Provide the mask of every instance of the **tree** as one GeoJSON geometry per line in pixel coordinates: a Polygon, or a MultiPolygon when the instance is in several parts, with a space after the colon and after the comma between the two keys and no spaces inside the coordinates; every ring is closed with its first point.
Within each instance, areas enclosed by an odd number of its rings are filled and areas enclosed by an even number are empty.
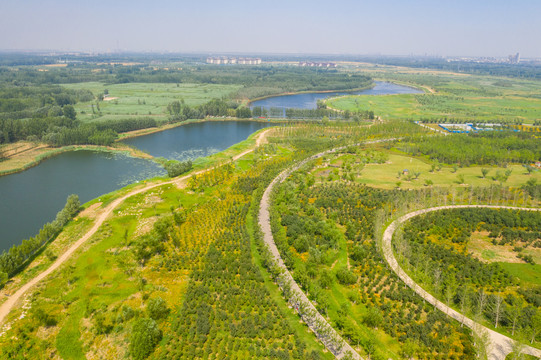
{"type": "Polygon", "coordinates": [[[478,316],[482,315],[487,299],[487,294],[482,290],[484,289],[480,289],[478,293],[477,300],[477,314],[478,316]]]}
{"type": "Polygon", "coordinates": [[[353,273],[345,268],[341,268],[341,269],[337,271],[336,276],[339,282],[343,285],[350,285],[355,284],[357,280],[357,276],[353,273]]]}
{"type": "Polygon", "coordinates": [[[142,360],[148,357],[153,352],[156,345],[158,344],[162,337],[162,333],[155,320],[148,318],[141,318],[134,322],[131,334],[129,348],[131,357],[136,360],[142,360]]]}
{"type": "Polygon", "coordinates": [[[541,311],[537,310],[536,310],[534,315],[530,320],[529,329],[530,343],[534,342],[537,336],[541,331],[541,311]]]}
{"type": "Polygon", "coordinates": [[[331,271],[323,270],[320,276],[319,282],[320,286],[324,289],[328,289],[333,284],[334,280],[330,272],[331,271]]]}
{"type": "Polygon", "coordinates": [[[170,310],[167,305],[164,299],[160,297],[156,297],[149,300],[147,307],[147,312],[148,316],[152,319],[157,320],[165,318],[169,315],[170,310]]]}
{"type": "Polygon", "coordinates": [[[516,303],[514,304],[508,308],[507,312],[507,316],[512,328],[512,335],[515,335],[515,332],[517,324],[519,320],[519,318],[522,314],[522,307],[520,304],[516,303]]]}
{"type": "Polygon", "coordinates": [[[495,328],[497,328],[502,314],[503,308],[503,297],[502,297],[498,295],[494,295],[493,298],[493,313],[495,325],[495,328]]]}
{"type": "Polygon", "coordinates": [[[8,280],[8,274],[4,272],[0,272],[0,287],[3,287],[8,280]]]}
{"type": "Polygon", "coordinates": [[[371,307],[366,314],[363,319],[363,323],[364,323],[368,326],[377,329],[383,322],[383,315],[380,310],[374,307],[371,307]]]}
{"type": "Polygon", "coordinates": [[[371,356],[375,351],[376,347],[375,341],[373,336],[370,336],[370,337],[364,340],[361,345],[364,350],[367,354],[368,355],[368,359],[370,360],[371,356]]]}
{"type": "Polygon", "coordinates": [[[74,120],[76,119],[76,112],[73,106],[71,105],[65,105],[63,108],[63,115],[67,118],[74,120]]]}
{"type": "Polygon", "coordinates": [[[486,178],[487,173],[488,175],[489,170],[490,169],[484,168],[481,169],[482,177],[482,178],[486,178]]]}
{"type": "Polygon", "coordinates": [[[411,358],[412,360],[414,355],[417,350],[417,344],[412,340],[408,338],[402,347],[402,355],[404,358],[410,360],[411,358]]]}

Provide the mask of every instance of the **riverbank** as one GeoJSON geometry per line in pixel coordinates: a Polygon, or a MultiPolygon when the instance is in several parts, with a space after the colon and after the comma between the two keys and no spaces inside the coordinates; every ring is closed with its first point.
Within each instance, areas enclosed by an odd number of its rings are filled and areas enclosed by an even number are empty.
{"type": "MultiPolygon", "coordinates": [[[[37,144],[25,141],[9,145],[25,148],[25,151],[17,152],[0,162],[0,176],[3,176],[24,171],[30,168],[38,165],[42,162],[50,158],[63,153],[71,151],[88,150],[106,152],[124,153],[130,156],[145,159],[152,159],[153,156],[139,150],[120,143],[110,146],[84,145],[73,145],[57,148],[52,147],[48,145],[39,143],[37,144]]],[[[8,152],[11,150],[8,146],[4,151],[8,152]]]]}
{"type": "Polygon", "coordinates": [[[145,159],[153,159],[153,156],[136,148],[123,144],[122,141],[126,139],[147,135],[175,128],[183,125],[205,122],[247,121],[252,122],[279,123],[284,121],[273,119],[263,119],[251,118],[247,119],[229,118],[207,118],[205,119],[193,119],[171,124],[166,124],[156,127],[121,133],[113,146],[81,145],[73,145],[57,148],[55,148],[46,144],[23,141],[5,146],[3,150],[7,156],[6,160],[0,161],[0,176],[8,175],[24,171],[35,166],[48,159],[57,155],[70,151],[87,150],[117,153],[123,153],[133,157],[145,159]]]}
{"type": "Polygon", "coordinates": [[[377,85],[373,82],[371,85],[364,87],[357,88],[344,90],[328,90],[312,91],[312,90],[292,92],[287,92],[278,94],[268,95],[263,96],[252,99],[242,99],[242,105],[247,106],[256,101],[277,97],[284,96],[296,95],[314,93],[321,94],[339,92],[349,92],[347,93],[361,91],[373,88],[377,85]]]}
{"type": "Polygon", "coordinates": [[[429,93],[433,94],[436,93],[436,90],[426,85],[422,85],[420,84],[401,81],[384,79],[380,79],[374,79],[375,81],[379,81],[391,83],[398,85],[409,87],[413,89],[420,90],[424,91],[425,93],[429,93]]]}
{"type": "MultiPolygon", "coordinates": [[[[56,258],[49,257],[43,252],[38,254],[28,268],[14,276],[0,291],[0,325],[13,307],[19,304],[19,300],[25,292],[41,281],[59,267],[74,254],[86,241],[92,237],[120,204],[129,198],[166,185],[172,185],[178,188],[184,188],[191,177],[199,175],[211,170],[215,167],[239,160],[266,142],[266,138],[272,129],[260,129],[252,134],[245,140],[223,151],[205,158],[201,164],[195,164],[193,169],[186,175],[170,179],[157,178],[138,183],[135,183],[96,198],[82,205],[82,211],[74,220],[69,222],[56,239],[48,243],[48,249],[52,246],[55,254],[63,254],[56,258]]],[[[10,328],[11,324],[3,326],[2,333],[10,328]]],[[[10,322],[15,321],[18,317],[10,318],[10,322]]]]}

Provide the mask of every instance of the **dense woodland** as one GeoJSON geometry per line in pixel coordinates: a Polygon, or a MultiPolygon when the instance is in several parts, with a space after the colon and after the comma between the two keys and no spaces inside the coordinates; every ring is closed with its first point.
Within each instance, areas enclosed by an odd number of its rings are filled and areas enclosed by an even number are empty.
{"type": "Polygon", "coordinates": [[[494,244],[499,245],[512,244],[524,263],[533,263],[532,257],[523,253],[523,249],[541,247],[541,216],[540,212],[484,209],[455,209],[431,213],[416,217],[409,221],[395,240],[397,252],[412,271],[415,278],[443,301],[453,306],[462,312],[484,320],[496,328],[504,328],[512,335],[519,333],[531,342],[540,341],[541,325],[541,289],[521,282],[505,270],[497,263],[482,262],[469,254],[468,245],[473,232],[489,232],[494,244]]]}
{"type": "Polygon", "coordinates": [[[541,160],[541,148],[539,140],[535,135],[527,133],[506,131],[487,131],[470,134],[460,134],[452,136],[415,139],[411,142],[406,142],[400,147],[406,152],[413,155],[426,155],[431,159],[447,164],[457,164],[462,166],[477,165],[501,165],[511,163],[521,163],[527,165],[541,160]]]}
{"type": "MultiPolygon", "coordinates": [[[[274,116],[273,110],[253,109],[239,105],[238,100],[295,91],[348,90],[370,87],[373,79],[363,75],[348,74],[334,70],[309,69],[283,66],[233,67],[227,69],[217,66],[190,66],[183,68],[156,68],[147,64],[129,66],[76,63],[64,68],[50,68],[44,71],[31,67],[0,67],[0,144],[6,144],[22,140],[41,141],[53,146],[77,145],[82,144],[111,145],[120,133],[160,125],[153,119],[136,118],[86,124],[78,121],[73,105],[83,102],[91,102],[93,111],[99,113],[103,94],[93,94],[88,90],[71,90],[64,88],[58,84],[98,81],[110,84],[132,82],[220,84],[242,84],[243,88],[230,99],[215,99],[199,106],[188,106],[180,99],[167,105],[170,123],[192,119],[202,119],[208,116],[225,116],[243,118],[274,116]]],[[[337,113],[327,110],[311,110],[291,109],[284,115],[282,110],[278,116],[293,119],[319,119],[324,116],[337,117],[337,113]]],[[[357,118],[373,118],[373,113],[356,114],[357,118]]]]}

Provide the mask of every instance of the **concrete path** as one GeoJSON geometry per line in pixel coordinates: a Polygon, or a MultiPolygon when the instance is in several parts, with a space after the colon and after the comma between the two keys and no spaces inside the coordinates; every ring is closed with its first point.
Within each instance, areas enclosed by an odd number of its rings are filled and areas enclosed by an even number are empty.
{"type": "MultiPolygon", "coordinates": [[[[264,237],[264,241],[268,248],[272,256],[275,263],[282,271],[283,281],[287,283],[292,293],[289,300],[310,328],[329,350],[339,359],[347,355],[351,356],[355,359],[361,359],[360,355],[343,339],[317,310],[302,290],[295,281],[283,261],[274,240],[271,229],[269,208],[270,206],[271,195],[276,185],[281,183],[291,174],[310,161],[341,150],[349,146],[344,146],[319,153],[301,161],[279,174],[270,184],[266,189],[260,202],[259,217],[259,225],[264,237]]],[[[382,142],[396,140],[394,139],[384,139],[364,142],[356,145],[372,144],[382,142]]]]}
{"type": "MultiPolygon", "coordinates": [[[[512,352],[515,341],[504,335],[487,328],[449,307],[437,299],[422,288],[411,279],[399,265],[392,250],[392,237],[399,225],[416,216],[430,212],[447,209],[466,208],[483,208],[506,209],[530,211],[541,211],[541,209],[499,206],[479,205],[457,205],[453,206],[446,206],[436,207],[415,211],[401,217],[389,225],[385,231],[383,237],[383,250],[385,258],[395,273],[411,288],[424,299],[449,316],[469,327],[480,336],[487,334],[490,340],[488,351],[489,360],[504,360],[508,354],[512,352]]],[[[525,345],[521,345],[522,353],[532,355],[541,358],[541,350],[525,345]]]]}

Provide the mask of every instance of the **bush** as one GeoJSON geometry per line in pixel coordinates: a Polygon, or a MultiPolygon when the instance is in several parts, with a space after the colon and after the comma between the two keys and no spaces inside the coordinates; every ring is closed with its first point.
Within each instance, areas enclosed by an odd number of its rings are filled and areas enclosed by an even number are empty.
{"type": "Polygon", "coordinates": [[[155,320],[148,318],[141,318],[136,321],[133,327],[130,339],[129,349],[132,358],[136,360],[142,360],[148,357],[153,352],[156,345],[158,344],[162,337],[162,333],[155,320]]]}
{"type": "Polygon", "coordinates": [[[345,285],[350,285],[355,284],[357,280],[357,276],[350,271],[345,268],[341,268],[336,274],[336,276],[340,284],[345,285]]]}
{"type": "Polygon", "coordinates": [[[147,305],[147,313],[150,318],[156,320],[162,319],[167,317],[170,311],[170,310],[167,306],[166,302],[160,297],[155,297],[157,298],[150,299],[147,305]]]}
{"type": "Polygon", "coordinates": [[[35,311],[34,315],[38,321],[41,326],[49,327],[57,325],[58,322],[56,318],[49,314],[44,311],[44,310],[40,308],[35,311]]]}
{"type": "Polygon", "coordinates": [[[169,160],[164,163],[164,167],[167,172],[169,177],[175,177],[187,172],[192,169],[192,163],[191,161],[181,162],[174,160],[169,160]]]}

